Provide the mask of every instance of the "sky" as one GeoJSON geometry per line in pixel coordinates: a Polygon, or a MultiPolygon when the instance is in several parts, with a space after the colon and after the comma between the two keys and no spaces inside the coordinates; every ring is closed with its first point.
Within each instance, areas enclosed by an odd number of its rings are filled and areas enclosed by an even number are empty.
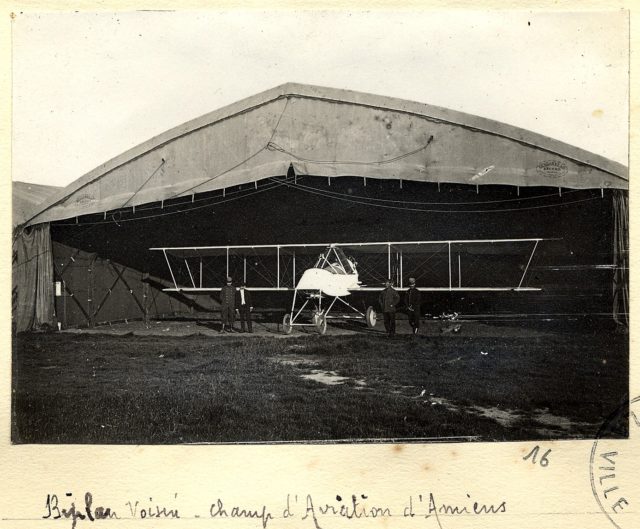
{"type": "Polygon", "coordinates": [[[627,164],[628,129],[628,17],[623,11],[585,13],[384,11],[229,11],[82,13],[18,13],[12,25],[12,74],[13,88],[12,180],[63,186],[124,151],[172,127],[243,98],[289,81],[374,93],[436,105],[489,118],[534,131],[627,164]]]}

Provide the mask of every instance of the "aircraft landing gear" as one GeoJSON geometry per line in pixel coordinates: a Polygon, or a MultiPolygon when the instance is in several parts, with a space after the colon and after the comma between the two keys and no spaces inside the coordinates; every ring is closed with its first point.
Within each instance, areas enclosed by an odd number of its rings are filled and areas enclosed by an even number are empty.
{"type": "Polygon", "coordinates": [[[327,318],[325,314],[318,313],[316,317],[314,317],[314,321],[319,334],[323,335],[326,333],[327,329],[327,318]]]}
{"type": "Polygon", "coordinates": [[[369,306],[366,311],[365,319],[368,327],[370,328],[374,328],[376,324],[377,320],[377,314],[374,308],[370,306],[369,306]]]}
{"type": "Polygon", "coordinates": [[[283,322],[283,332],[286,334],[291,334],[293,327],[291,320],[291,314],[288,313],[284,315],[283,322]]]}

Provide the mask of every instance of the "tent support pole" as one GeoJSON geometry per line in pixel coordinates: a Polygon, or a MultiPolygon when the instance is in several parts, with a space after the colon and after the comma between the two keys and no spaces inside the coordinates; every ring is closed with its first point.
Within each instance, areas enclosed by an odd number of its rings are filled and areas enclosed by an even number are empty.
{"type": "Polygon", "coordinates": [[[461,288],[461,257],[459,253],[458,256],[458,262],[459,282],[458,287],[461,288]]]}
{"type": "Polygon", "coordinates": [[[280,286],[280,246],[277,246],[277,288],[281,287],[280,286]]]}
{"type": "Polygon", "coordinates": [[[229,247],[226,247],[226,274],[228,278],[229,276],[229,247]]]}
{"type": "Polygon", "coordinates": [[[93,299],[95,294],[94,289],[95,285],[94,266],[97,259],[93,257],[89,265],[87,270],[88,274],[88,286],[87,307],[87,311],[89,315],[89,327],[91,328],[95,327],[95,316],[97,311],[94,313],[94,308],[95,304],[93,299]]]}
{"type": "Polygon", "coordinates": [[[63,293],[62,297],[63,317],[62,327],[65,329],[67,328],[67,318],[66,299],[68,295],[66,292],[67,290],[66,284],[64,280],[62,280],[63,293]]]}

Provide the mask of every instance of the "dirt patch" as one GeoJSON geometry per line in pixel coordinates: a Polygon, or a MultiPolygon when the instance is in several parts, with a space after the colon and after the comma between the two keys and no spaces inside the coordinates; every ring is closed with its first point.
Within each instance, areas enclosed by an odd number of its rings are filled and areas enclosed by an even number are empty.
{"type": "Polygon", "coordinates": [[[312,380],[327,385],[336,385],[343,384],[351,380],[354,384],[353,389],[358,390],[364,389],[368,384],[363,380],[358,380],[343,376],[334,371],[325,371],[316,369],[308,373],[300,375],[302,379],[312,380]]]}
{"type": "Polygon", "coordinates": [[[523,417],[521,414],[515,410],[506,409],[502,409],[495,407],[488,407],[474,406],[469,409],[470,413],[475,413],[481,416],[489,418],[497,422],[501,425],[508,428],[512,426],[523,417]]]}
{"type": "Polygon", "coordinates": [[[549,409],[536,409],[526,414],[517,410],[492,406],[467,406],[459,405],[445,398],[431,395],[424,401],[434,406],[441,406],[451,412],[457,412],[463,414],[470,414],[493,420],[505,428],[510,428],[520,421],[526,420],[528,423],[532,420],[542,426],[535,429],[541,435],[555,436],[581,428],[592,428],[594,424],[586,422],[572,420],[568,418],[550,413],[549,409]]]}
{"type": "Polygon", "coordinates": [[[340,376],[334,371],[312,370],[311,373],[301,375],[301,378],[318,382],[322,384],[329,385],[335,385],[342,384],[349,380],[349,377],[340,376]]]}
{"type": "MultiPolygon", "coordinates": [[[[353,379],[347,376],[343,376],[333,370],[311,369],[309,372],[308,368],[320,365],[323,360],[320,356],[312,355],[301,355],[293,353],[272,357],[269,359],[283,365],[292,366],[301,370],[307,371],[299,375],[302,379],[311,380],[323,384],[332,386],[346,383],[348,381],[353,381],[355,386],[354,389],[362,389],[367,386],[366,381],[361,379],[353,379]]],[[[292,351],[304,349],[304,346],[295,344],[287,347],[287,351],[292,351]]]]}
{"type": "Polygon", "coordinates": [[[541,435],[544,432],[551,431],[557,435],[572,431],[577,428],[589,428],[598,424],[579,421],[575,421],[568,418],[556,415],[550,413],[548,409],[535,409],[532,415],[532,419],[536,422],[544,425],[544,428],[537,428],[537,431],[541,432],[541,435]]]}
{"type": "Polygon", "coordinates": [[[293,354],[288,354],[284,355],[280,355],[272,357],[269,357],[270,360],[285,365],[300,367],[319,364],[321,360],[319,357],[308,355],[310,356],[305,356],[293,354]]]}
{"type": "Polygon", "coordinates": [[[443,407],[448,410],[453,412],[457,412],[461,411],[461,407],[454,404],[450,401],[444,398],[432,396],[430,396],[428,400],[432,406],[438,405],[443,407]]]}

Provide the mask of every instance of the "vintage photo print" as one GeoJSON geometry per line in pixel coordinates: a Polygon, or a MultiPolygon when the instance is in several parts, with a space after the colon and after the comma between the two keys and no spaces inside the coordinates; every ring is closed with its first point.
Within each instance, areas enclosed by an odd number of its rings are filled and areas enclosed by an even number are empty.
{"type": "Polygon", "coordinates": [[[13,444],[104,444],[470,442],[625,439],[629,436],[629,16],[628,12],[213,10],[205,11],[15,12],[12,21],[12,309],[11,440],[13,444]]]}

